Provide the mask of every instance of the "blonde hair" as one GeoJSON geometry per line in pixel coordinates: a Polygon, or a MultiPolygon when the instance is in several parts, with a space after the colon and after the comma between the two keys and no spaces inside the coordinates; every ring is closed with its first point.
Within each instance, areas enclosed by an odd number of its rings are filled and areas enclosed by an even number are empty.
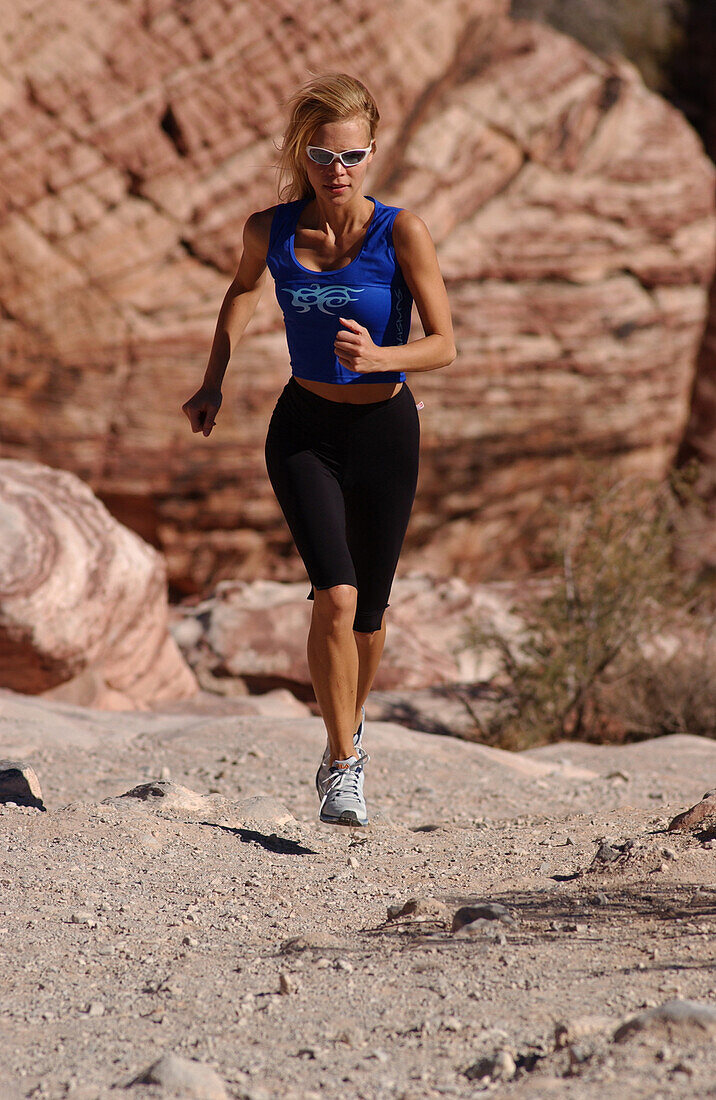
{"type": "Polygon", "coordinates": [[[288,101],[289,120],[284,131],[277,168],[278,172],[277,190],[280,201],[285,202],[313,196],[314,190],[308,179],[303,159],[303,154],[313,132],[326,123],[348,120],[357,116],[365,118],[370,128],[371,142],[375,136],[380,117],[376,103],[367,88],[358,80],[345,73],[330,72],[313,78],[300,87],[288,101]]]}

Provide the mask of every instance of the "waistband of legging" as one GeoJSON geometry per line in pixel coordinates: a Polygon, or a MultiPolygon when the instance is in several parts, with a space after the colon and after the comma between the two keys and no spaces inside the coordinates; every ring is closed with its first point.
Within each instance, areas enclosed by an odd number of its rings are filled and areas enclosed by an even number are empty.
{"type": "Polygon", "coordinates": [[[395,402],[403,395],[410,392],[407,383],[403,382],[399,391],[390,397],[374,402],[344,402],[334,401],[317,394],[300,385],[292,374],[285,385],[289,392],[315,408],[330,411],[346,409],[351,410],[367,410],[385,406],[395,402]]]}

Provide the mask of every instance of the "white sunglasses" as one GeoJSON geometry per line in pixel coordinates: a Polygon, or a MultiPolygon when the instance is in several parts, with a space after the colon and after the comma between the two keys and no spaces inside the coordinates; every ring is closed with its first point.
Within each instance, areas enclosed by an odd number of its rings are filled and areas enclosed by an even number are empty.
{"type": "Polygon", "coordinates": [[[306,150],[307,154],[312,161],[322,166],[330,166],[337,158],[346,167],[352,167],[362,162],[371,150],[373,142],[368,147],[340,152],[333,152],[327,149],[309,145],[306,150]]]}

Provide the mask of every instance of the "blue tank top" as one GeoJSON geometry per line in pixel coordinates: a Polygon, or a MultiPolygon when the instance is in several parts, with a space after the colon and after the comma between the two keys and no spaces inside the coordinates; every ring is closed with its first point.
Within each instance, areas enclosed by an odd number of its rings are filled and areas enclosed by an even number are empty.
{"type": "Polygon", "coordinates": [[[318,272],[302,266],[296,259],[294,247],[295,230],[300,213],[310,200],[306,198],[278,205],[273,217],[266,263],[275,281],[276,296],[283,313],[293,376],[310,380],[345,384],[405,381],[405,372],[391,371],[360,373],[349,371],[340,364],[334,352],[334,342],[340,327],[339,317],[354,319],[367,328],[374,343],[379,346],[400,345],[407,342],[410,328],[412,297],[397,260],[392,241],[392,226],[400,208],[387,206],[367,195],[375,207],[359,255],[342,269],[318,272]]]}

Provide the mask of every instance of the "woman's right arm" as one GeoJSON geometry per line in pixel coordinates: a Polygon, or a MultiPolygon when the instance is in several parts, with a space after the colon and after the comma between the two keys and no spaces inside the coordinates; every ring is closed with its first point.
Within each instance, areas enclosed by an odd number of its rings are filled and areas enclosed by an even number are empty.
{"type": "Polygon", "coordinates": [[[189,419],[193,432],[202,431],[205,437],[211,433],[222,400],[221,387],[230,358],[254,313],[266,281],[266,258],[274,207],[251,214],[246,222],[243,235],[243,250],[235,276],[226,293],[220,309],[208,362],[202,384],[195,394],[184,403],[182,410],[189,419]]]}

